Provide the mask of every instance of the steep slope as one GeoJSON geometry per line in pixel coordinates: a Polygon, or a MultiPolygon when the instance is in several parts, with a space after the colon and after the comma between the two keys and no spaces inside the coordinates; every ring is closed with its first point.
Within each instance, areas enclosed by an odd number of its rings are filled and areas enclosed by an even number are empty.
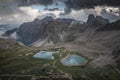
{"type": "Polygon", "coordinates": [[[112,23],[107,24],[96,31],[114,31],[112,30],[116,31],[119,31],[120,29],[120,20],[117,21],[112,23]]]}
{"type": "Polygon", "coordinates": [[[40,20],[36,18],[33,22],[30,22],[22,24],[17,30],[16,32],[19,38],[16,40],[20,41],[26,45],[32,45],[38,42],[42,42],[47,43],[52,42],[54,44],[63,42],[65,40],[66,36],[71,35],[69,34],[73,33],[77,31],[75,30],[80,31],[78,30],[79,26],[82,26],[82,24],[72,19],[54,19],[51,17],[47,17],[45,18],[40,20]],[[46,41],[46,39],[48,36],[49,38],[46,41]]]}
{"type": "Polygon", "coordinates": [[[120,32],[119,28],[120,26],[120,22],[119,20],[115,22],[111,23],[109,23],[109,21],[101,17],[96,16],[95,18],[93,15],[90,15],[88,18],[88,20],[86,24],[84,24],[88,27],[87,28],[82,34],[79,34],[77,39],[75,40],[79,42],[80,41],[82,41],[88,43],[95,43],[99,45],[101,45],[107,48],[109,48],[113,50],[118,47],[119,49],[120,45],[119,40],[120,40],[119,35],[120,37],[120,32]]]}
{"type": "Polygon", "coordinates": [[[110,48],[110,50],[112,50],[120,48],[120,41],[119,43],[120,39],[120,28],[119,30],[120,26],[120,21],[119,20],[117,21],[112,23],[108,23],[101,27],[97,29],[93,35],[90,39],[90,41],[93,41],[108,48],[110,48]]]}
{"type": "Polygon", "coordinates": [[[40,38],[43,39],[45,36],[46,38],[46,31],[45,33],[47,25],[51,23],[53,19],[52,17],[47,17],[41,20],[37,19],[36,19],[32,22],[24,23],[20,26],[16,32],[18,36],[19,36],[18,41],[20,41],[26,45],[28,45],[36,41],[40,38]]]}
{"type": "MultiPolygon", "coordinates": [[[[108,22],[110,21],[99,16],[97,16],[95,17],[94,15],[90,14],[86,23],[81,24],[80,22],[72,19],[54,19],[51,17],[46,17],[40,20],[37,18],[32,22],[24,23],[16,30],[17,40],[23,43],[23,44],[37,47],[45,45],[50,46],[50,45],[59,44],[57,43],[63,44],[68,42],[70,43],[72,42],[78,44],[80,47],[81,45],[77,43],[81,43],[81,42],[85,44],[84,46],[87,48],[89,46],[95,50],[99,49],[98,50],[100,51],[106,49],[108,52],[110,48],[110,52],[118,47],[119,49],[119,43],[120,37],[119,39],[120,34],[119,30],[120,22],[119,20],[115,22],[111,23],[108,22]]],[[[10,30],[5,33],[11,32],[11,30],[10,30]]]]}

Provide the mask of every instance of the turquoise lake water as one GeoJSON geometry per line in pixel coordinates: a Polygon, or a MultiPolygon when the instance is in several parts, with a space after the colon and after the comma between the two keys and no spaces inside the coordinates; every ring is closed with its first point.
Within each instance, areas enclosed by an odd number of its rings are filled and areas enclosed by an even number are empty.
{"type": "Polygon", "coordinates": [[[52,56],[53,52],[45,51],[41,51],[37,53],[32,57],[37,58],[51,59],[55,59],[54,58],[53,54],[52,56]]]}
{"type": "Polygon", "coordinates": [[[79,66],[84,64],[87,63],[87,59],[85,59],[85,58],[78,55],[71,55],[67,57],[62,60],[61,61],[63,65],[68,66],[79,66]]]}

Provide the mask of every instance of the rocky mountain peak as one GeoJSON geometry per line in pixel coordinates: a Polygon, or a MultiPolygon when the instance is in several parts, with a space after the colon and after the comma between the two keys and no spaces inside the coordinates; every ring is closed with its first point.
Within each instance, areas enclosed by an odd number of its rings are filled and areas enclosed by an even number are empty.
{"type": "Polygon", "coordinates": [[[96,16],[96,19],[95,20],[102,24],[106,24],[109,23],[109,20],[104,18],[100,16],[96,16]]]}
{"type": "Polygon", "coordinates": [[[17,30],[16,33],[17,33],[19,37],[18,40],[25,44],[26,45],[28,45],[34,42],[40,38],[41,37],[42,39],[45,35],[45,32],[47,25],[51,23],[52,20],[53,22],[53,18],[48,16],[49,17],[45,17],[45,18],[40,20],[37,18],[33,20],[33,22],[24,23],[21,25],[20,26],[17,30]]]}
{"type": "MultiPolygon", "coordinates": [[[[95,16],[91,14],[90,14],[88,18],[88,21],[86,23],[82,24],[77,21],[73,19],[66,19],[64,18],[60,19],[62,18],[53,19],[53,17],[48,16],[44,18],[41,19],[37,18],[35,19],[31,22],[24,23],[20,25],[20,27],[16,30],[15,31],[18,37],[18,39],[16,39],[26,45],[30,45],[35,42],[38,41],[38,42],[42,42],[42,41],[46,43],[47,43],[51,42],[55,44],[60,43],[67,41],[71,41],[78,37],[77,35],[79,35],[81,33],[87,32],[87,34],[85,34],[87,37],[88,38],[92,37],[94,34],[94,33],[105,30],[105,31],[109,29],[116,29],[114,30],[119,29],[119,21],[118,21],[114,23],[109,23],[109,20],[102,18],[104,17],[99,16],[95,16]],[[115,26],[117,27],[114,27],[115,26]]],[[[12,33],[11,30],[10,32],[12,33]]]]}
{"type": "Polygon", "coordinates": [[[46,17],[42,19],[36,18],[32,21],[37,24],[43,23],[47,23],[54,20],[53,19],[51,16],[46,16],[46,17]]]}
{"type": "Polygon", "coordinates": [[[120,20],[118,20],[118,21],[106,24],[102,27],[97,30],[98,31],[119,31],[120,29],[120,20]]]}
{"type": "Polygon", "coordinates": [[[100,16],[96,16],[96,17],[92,14],[91,13],[88,17],[87,23],[89,24],[96,23],[105,24],[109,23],[109,20],[104,18],[100,16]]]}
{"type": "Polygon", "coordinates": [[[95,16],[92,14],[91,13],[88,17],[87,23],[90,23],[94,21],[95,20],[95,16]]]}

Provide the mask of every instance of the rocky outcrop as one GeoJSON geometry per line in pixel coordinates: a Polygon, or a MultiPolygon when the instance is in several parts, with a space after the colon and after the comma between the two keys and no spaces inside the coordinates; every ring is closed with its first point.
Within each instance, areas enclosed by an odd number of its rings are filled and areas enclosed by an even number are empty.
{"type": "Polygon", "coordinates": [[[93,15],[91,13],[88,17],[88,19],[86,23],[87,26],[89,27],[96,28],[94,29],[99,28],[108,23],[109,23],[109,20],[108,19],[104,19],[104,18],[100,16],[96,16],[96,17],[93,15]]]}
{"type": "Polygon", "coordinates": [[[99,22],[101,24],[105,24],[109,23],[109,20],[108,19],[104,19],[104,18],[100,16],[96,16],[96,17],[92,14],[91,13],[88,17],[87,23],[90,24],[97,22],[99,22]]]}
{"type": "Polygon", "coordinates": [[[16,30],[18,37],[19,35],[18,41],[20,41],[26,45],[28,45],[36,41],[40,38],[42,39],[42,38],[46,37],[46,33],[47,25],[49,25],[53,20],[53,18],[51,17],[47,17],[41,20],[37,19],[37,18],[32,22],[24,23],[19,27],[17,31],[16,30]]]}
{"type": "Polygon", "coordinates": [[[95,21],[95,16],[92,14],[91,13],[88,17],[87,23],[91,23],[95,21]]]}
{"type": "Polygon", "coordinates": [[[98,29],[97,31],[114,31],[112,30],[119,31],[120,29],[120,20],[117,21],[112,23],[109,23],[98,29]]]}
{"type": "Polygon", "coordinates": [[[4,36],[9,36],[15,32],[16,32],[17,28],[12,28],[14,29],[9,30],[4,33],[4,36]]]}
{"type": "Polygon", "coordinates": [[[63,42],[65,37],[63,37],[67,34],[65,33],[69,33],[70,29],[71,30],[74,23],[72,25],[71,23],[76,21],[72,19],[54,19],[51,17],[46,17],[40,20],[37,18],[32,22],[24,23],[18,28],[16,32],[19,38],[18,37],[18,41],[20,41],[26,45],[29,45],[37,41],[39,42],[41,42],[39,41],[44,42],[44,39],[46,43],[48,43],[52,41],[55,45],[55,43],[59,43],[63,42]]]}

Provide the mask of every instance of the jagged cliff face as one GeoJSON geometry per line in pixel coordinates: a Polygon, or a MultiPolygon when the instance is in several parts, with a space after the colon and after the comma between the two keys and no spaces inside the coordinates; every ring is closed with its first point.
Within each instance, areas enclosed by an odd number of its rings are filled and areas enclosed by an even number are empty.
{"type": "MultiPolygon", "coordinates": [[[[54,19],[51,17],[47,17],[40,20],[36,18],[33,22],[23,23],[16,31],[17,36],[18,36],[17,40],[25,44],[26,45],[36,46],[37,47],[49,44],[54,45],[54,44],[63,43],[69,42],[69,43],[73,42],[78,43],[80,42],[85,43],[86,46],[88,46],[87,44],[89,43],[89,46],[93,47],[95,47],[97,46],[92,44],[96,44],[106,48],[109,49],[113,50],[117,48],[120,48],[120,42],[119,44],[120,38],[119,39],[120,33],[120,29],[119,31],[120,22],[119,20],[115,22],[111,23],[108,22],[110,21],[99,16],[95,16],[91,14],[91,16],[90,14],[86,23],[82,23],[78,21],[71,19],[54,19]]],[[[11,32],[10,30],[9,32],[11,32]]]]}
{"type": "Polygon", "coordinates": [[[95,28],[94,32],[91,36],[90,35],[88,40],[91,42],[94,42],[105,47],[110,49],[111,51],[115,49],[119,49],[120,47],[120,41],[119,43],[120,39],[120,36],[119,38],[120,34],[120,22],[118,19],[118,21],[111,23],[107,23],[103,25],[99,26],[98,27],[100,28],[95,28]]]}
{"type": "Polygon", "coordinates": [[[117,21],[112,23],[108,23],[96,30],[94,36],[90,39],[97,42],[95,43],[98,43],[108,48],[112,51],[115,50],[120,49],[120,41],[119,43],[120,39],[120,20],[117,21]]]}
{"type": "Polygon", "coordinates": [[[100,16],[96,16],[96,18],[94,15],[90,14],[88,18],[87,23],[90,24],[96,23],[105,24],[109,23],[109,20],[105,19],[100,16]]]}
{"type": "Polygon", "coordinates": [[[52,42],[54,44],[63,42],[66,35],[68,35],[68,34],[71,29],[72,32],[72,29],[76,29],[77,28],[73,28],[73,24],[77,23],[74,21],[76,20],[70,19],[54,19],[51,17],[47,17],[43,19],[42,20],[36,19],[32,22],[22,24],[18,29],[17,32],[16,30],[18,36],[19,36],[18,40],[27,45],[29,45],[39,40],[39,43],[41,40],[41,42],[45,40],[46,39],[47,39],[46,41],[47,43],[52,42]]]}
{"type": "Polygon", "coordinates": [[[40,38],[41,38],[41,39],[46,37],[46,32],[45,32],[47,28],[47,24],[48,26],[52,21],[53,20],[51,17],[47,17],[41,20],[37,19],[36,19],[32,22],[24,23],[19,27],[17,31],[16,31],[18,36],[20,37],[17,39],[26,45],[28,45],[36,41],[40,38]]]}

